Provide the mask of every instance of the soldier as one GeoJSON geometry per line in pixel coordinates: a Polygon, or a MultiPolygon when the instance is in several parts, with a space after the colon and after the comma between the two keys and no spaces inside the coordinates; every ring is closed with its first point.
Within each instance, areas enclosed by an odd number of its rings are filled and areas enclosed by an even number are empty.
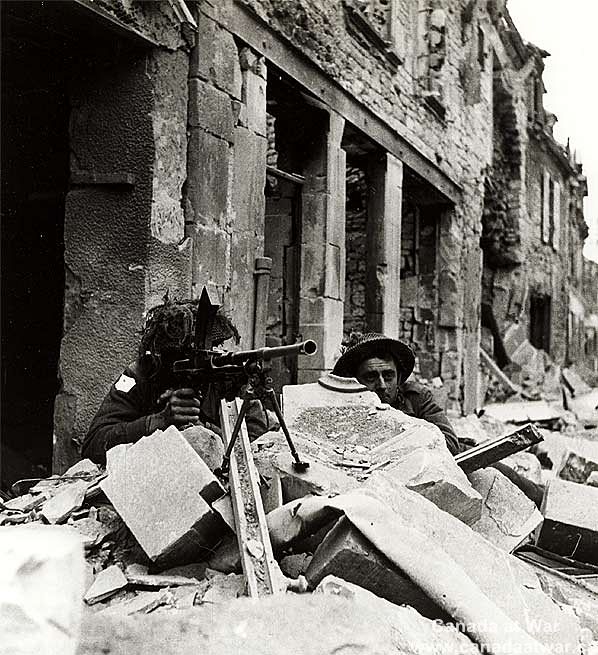
{"type": "Polygon", "coordinates": [[[346,344],[343,353],[336,363],[332,373],[344,377],[354,377],[370,390],[376,392],[381,401],[409,415],[426,420],[438,426],[445,438],[449,451],[454,455],[461,451],[458,439],[444,411],[434,400],[430,390],[415,381],[407,381],[413,370],[415,359],[414,353],[409,346],[399,341],[377,333],[353,333],[346,344]]]}
{"type": "MultiPolygon", "coordinates": [[[[186,301],[178,302],[166,300],[163,304],[149,310],[141,336],[137,359],[126,368],[110,389],[94,418],[83,443],[82,454],[99,464],[105,464],[107,450],[120,443],[132,443],[158,429],[165,429],[171,425],[181,428],[192,425],[201,425],[219,433],[218,403],[213,389],[209,389],[205,398],[200,398],[197,390],[188,387],[174,388],[172,371],[174,361],[189,358],[194,331],[198,301],[186,301]]],[[[249,435],[255,438],[277,424],[258,401],[253,401],[246,419],[249,435]]],[[[239,333],[229,318],[219,309],[212,326],[212,344],[217,348],[232,337],[237,344],[240,340],[239,333]]]]}
{"type": "MultiPolygon", "coordinates": [[[[354,333],[344,347],[342,354],[334,366],[332,373],[344,377],[354,377],[370,390],[376,392],[380,400],[411,416],[426,420],[438,426],[445,438],[449,451],[454,455],[466,449],[460,443],[444,411],[434,400],[430,391],[421,384],[408,380],[413,370],[415,359],[414,354],[409,346],[399,341],[377,333],[354,333]]],[[[540,507],[544,491],[543,487],[521,476],[510,467],[498,461],[493,466],[511,480],[523,492],[540,507]]]]}

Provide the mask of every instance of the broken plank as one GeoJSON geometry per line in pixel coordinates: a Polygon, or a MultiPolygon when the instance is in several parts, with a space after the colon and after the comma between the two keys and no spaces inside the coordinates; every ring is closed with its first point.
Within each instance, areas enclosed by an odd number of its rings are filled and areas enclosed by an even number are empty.
{"type": "Polygon", "coordinates": [[[466,474],[497,462],[508,456],[521,451],[543,440],[542,434],[531,424],[527,424],[512,433],[483,443],[455,456],[455,461],[466,474]]]}
{"type": "MultiPolygon", "coordinates": [[[[259,487],[259,475],[254,462],[246,426],[244,420],[230,457],[229,474],[230,490],[235,520],[236,531],[243,571],[246,579],[248,597],[258,597],[273,594],[277,588],[276,581],[275,563],[259,487]]],[[[229,403],[222,399],[220,408],[222,432],[227,446],[232,436],[233,429],[240,411],[240,400],[229,403]]]]}

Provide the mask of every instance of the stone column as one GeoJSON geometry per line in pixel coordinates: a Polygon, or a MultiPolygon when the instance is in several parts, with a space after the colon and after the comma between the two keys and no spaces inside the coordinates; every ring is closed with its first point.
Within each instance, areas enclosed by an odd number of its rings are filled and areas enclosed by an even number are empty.
{"type": "Polygon", "coordinates": [[[380,332],[395,338],[399,337],[400,314],[400,266],[401,244],[401,214],[403,167],[402,162],[389,153],[385,153],[372,159],[368,168],[368,182],[371,190],[368,197],[367,264],[366,322],[369,330],[380,332]]]}
{"type": "Polygon", "coordinates": [[[303,339],[312,338],[318,343],[318,353],[312,357],[300,357],[298,364],[298,383],[315,381],[323,371],[332,368],[342,336],[345,269],[345,190],[346,156],[340,145],[344,129],[344,119],[332,111],[320,139],[310,154],[311,160],[307,162],[302,199],[303,204],[302,219],[299,324],[299,331],[303,339]]]}

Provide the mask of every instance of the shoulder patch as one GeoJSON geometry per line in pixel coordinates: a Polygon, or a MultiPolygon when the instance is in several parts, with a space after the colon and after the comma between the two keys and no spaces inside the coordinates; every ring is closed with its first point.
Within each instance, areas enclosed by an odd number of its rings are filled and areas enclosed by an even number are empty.
{"type": "Polygon", "coordinates": [[[116,382],[114,386],[117,390],[122,392],[127,393],[135,386],[136,382],[134,378],[126,375],[123,373],[116,382]]]}

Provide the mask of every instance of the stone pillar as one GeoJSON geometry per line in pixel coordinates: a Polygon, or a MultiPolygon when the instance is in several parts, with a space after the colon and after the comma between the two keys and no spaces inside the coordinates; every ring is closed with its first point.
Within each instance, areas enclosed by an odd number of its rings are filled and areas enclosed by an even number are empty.
{"type": "Polygon", "coordinates": [[[267,138],[266,133],[266,84],[267,72],[265,60],[246,47],[239,52],[239,59],[242,76],[242,98],[240,104],[235,104],[236,124],[234,131],[234,152],[231,196],[232,202],[231,248],[231,275],[228,299],[230,310],[242,337],[241,348],[252,348],[253,331],[255,283],[254,279],[255,259],[264,255],[264,229],[267,138]]]}
{"type": "Polygon", "coordinates": [[[402,162],[389,153],[385,153],[372,159],[368,168],[368,185],[370,189],[368,201],[367,257],[366,323],[369,330],[380,332],[395,338],[399,337],[400,314],[400,267],[401,245],[401,214],[403,167],[402,162]]]}
{"type": "Polygon", "coordinates": [[[323,371],[332,368],[342,338],[345,273],[345,191],[346,157],[341,145],[344,128],[344,119],[332,111],[320,139],[310,154],[311,158],[307,163],[302,198],[301,261],[299,301],[299,331],[303,339],[312,338],[318,343],[318,353],[312,357],[300,357],[298,364],[298,383],[315,381],[323,371]]]}
{"type": "Polygon", "coordinates": [[[248,48],[238,50],[232,35],[202,9],[198,13],[199,32],[191,57],[189,88],[189,143],[187,193],[185,209],[188,236],[193,240],[193,294],[199,295],[204,284],[215,287],[224,303],[225,310],[230,314],[242,337],[241,348],[250,348],[252,344],[254,307],[254,266],[256,257],[263,256],[264,195],[267,141],[266,136],[266,67],[264,59],[248,48]]]}

